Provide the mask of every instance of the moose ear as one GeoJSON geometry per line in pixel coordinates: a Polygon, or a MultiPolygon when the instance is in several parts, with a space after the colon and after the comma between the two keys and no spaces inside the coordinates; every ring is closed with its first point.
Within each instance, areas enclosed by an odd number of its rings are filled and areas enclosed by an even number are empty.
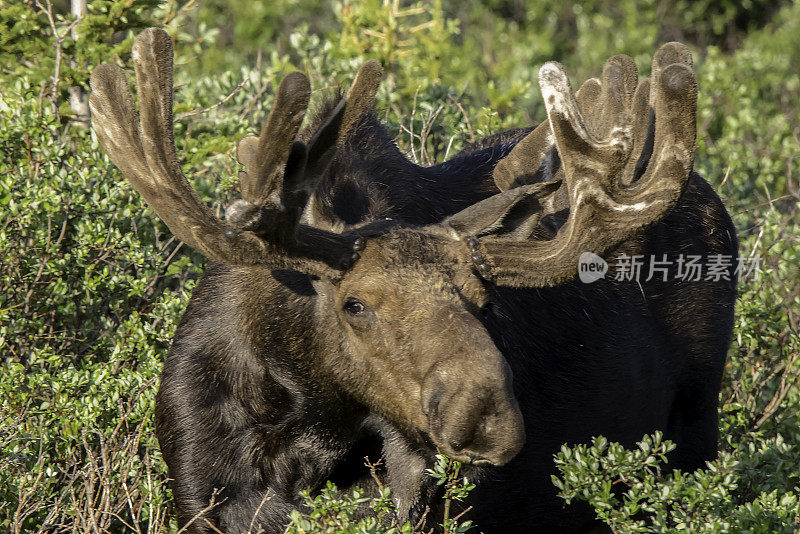
{"type": "Polygon", "coordinates": [[[557,191],[562,183],[560,179],[546,182],[527,185],[506,190],[473,205],[445,219],[441,224],[454,230],[459,234],[477,237],[492,235],[524,234],[529,235],[547,212],[543,204],[544,198],[557,191]]]}

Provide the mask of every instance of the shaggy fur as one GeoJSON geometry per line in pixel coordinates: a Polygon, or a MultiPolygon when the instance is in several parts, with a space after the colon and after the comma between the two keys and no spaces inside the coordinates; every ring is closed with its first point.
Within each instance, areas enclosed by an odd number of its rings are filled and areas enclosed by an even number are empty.
{"type": "MultiPolygon", "coordinates": [[[[246,532],[252,523],[270,532],[283,532],[289,512],[300,504],[299,490],[318,491],[329,478],[343,489],[358,486],[376,491],[363,459],[385,458],[380,474],[391,486],[402,514],[416,520],[428,505],[437,514],[438,492],[424,473],[435,453],[431,436],[466,432],[476,440],[473,450],[514,450],[516,443],[489,443],[489,434],[470,428],[428,428],[417,399],[428,387],[415,375],[421,367],[435,370],[447,359],[447,372],[438,373],[448,391],[471,396],[445,405],[444,427],[470,424],[473,406],[488,380],[513,376],[513,399],[503,398],[503,386],[491,390],[480,406],[509,416],[496,422],[511,425],[499,435],[512,435],[518,425],[507,423],[517,402],[524,421],[524,448],[503,466],[468,466],[465,473],[478,482],[468,516],[485,532],[582,532],[593,527],[592,513],[580,505],[564,506],[549,478],[554,472],[552,457],[562,443],[578,443],[600,434],[630,446],[644,434],[658,429],[679,445],[670,458],[670,467],[693,470],[717,454],[717,397],[733,319],[736,283],[729,281],[615,281],[612,276],[589,285],[574,281],[548,288],[517,289],[484,283],[448,249],[412,227],[434,223],[494,194],[493,168],[529,130],[515,130],[479,141],[445,163],[424,169],[407,161],[374,118],[368,116],[339,151],[315,194],[321,211],[352,225],[391,218],[399,226],[370,241],[347,279],[333,284],[293,271],[211,264],[194,292],[166,362],[157,401],[157,433],[169,470],[181,526],[207,506],[216,488],[218,505],[190,525],[191,532],[211,532],[208,521],[225,532],[246,532]],[[344,318],[338,304],[356,277],[364,302],[392,301],[391,311],[379,312],[373,322],[344,318]],[[358,346],[364,339],[390,352],[374,349],[365,360],[358,346]]],[[[622,243],[608,255],[729,255],[736,258],[737,243],[732,222],[715,192],[694,172],[677,206],[662,220],[622,243]]]]}

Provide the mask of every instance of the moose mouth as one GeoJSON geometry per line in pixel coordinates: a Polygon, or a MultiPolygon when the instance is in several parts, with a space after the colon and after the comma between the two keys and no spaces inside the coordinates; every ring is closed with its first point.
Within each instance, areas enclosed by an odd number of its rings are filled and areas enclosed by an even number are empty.
{"type": "Polygon", "coordinates": [[[442,450],[443,453],[450,458],[465,464],[481,467],[495,467],[503,465],[508,462],[499,463],[500,461],[482,457],[470,452],[459,453],[455,452],[450,452],[442,450]]]}
{"type": "Polygon", "coordinates": [[[521,427],[518,432],[510,432],[495,436],[489,436],[480,434],[466,446],[449,443],[441,437],[429,434],[437,452],[462,463],[482,467],[496,467],[504,465],[519,453],[524,443],[524,433],[521,427]]]}
{"type": "Polygon", "coordinates": [[[478,395],[470,394],[463,389],[457,390],[448,396],[440,390],[436,392],[427,399],[425,412],[428,420],[427,432],[438,451],[457,461],[467,464],[479,466],[500,466],[505,464],[518,454],[525,442],[524,424],[518,404],[512,394],[503,387],[498,390],[482,388],[478,395]]]}

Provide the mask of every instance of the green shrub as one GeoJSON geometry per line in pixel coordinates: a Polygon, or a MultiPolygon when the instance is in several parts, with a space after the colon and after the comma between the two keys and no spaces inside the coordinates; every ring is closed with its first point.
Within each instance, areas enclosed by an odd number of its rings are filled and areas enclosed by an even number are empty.
{"type": "MultiPolygon", "coordinates": [[[[800,221],[798,217],[800,62],[800,2],[679,2],[673,9],[655,2],[561,2],[488,0],[415,2],[345,1],[322,4],[308,1],[230,2],[92,0],[73,40],[64,3],[0,2],[0,285],[0,529],[12,531],[175,531],[164,465],[153,434],[152,413],[159,372],[171,337],[206,260],[175,240],[102,152],[91,132],[73,123],[66,88],[86,88],[90,68],[102,62],[115,62],[131,72],[130,49],[134,33],[149,25],[165,25],[176,42],[176,140],[186,176],[216,210],[238,195],[234,144],[266,118],[278,80],[296,68],[308,72],[315,95],[346,85],[365,57],[379,59],[388,74],[378,97],[378,112],[409,157],[424,164],[445,160],[473,138],[545,118],[536,83],[537,68],[548,59],[562,61],[577,81],[600,74],[603,59],[621,51],[632,55],[644,73],[659,42],[678,37],[694,43],[699,86],[697,168],[716,187],[735,219],[744,256],[758,255],[764,263],[759,278],[741,284],[733,343],[722,389],[720,458],[697,473],[667,473],[660,456],[669,446],[653,435],[631,452],[601,440],[561,451],[557,458],[565,498],[587,500],[617,532],[689,530],[775,532],[796,528],[798,513],[798,386],[800,343],[800,221]]],[[[363,494],[343,495],[330,486],[293,516],[295,530],[343,514],[353,532],[387,530],[350,511],[369,504],[391,517],[388,487],[377,501],[367,502],[363,494]]],[[[454,488],[465,486],[441,460],[433,474],[454,488]]]]}
{"type": "Polygon", "coordinates": [[[663,441],[660,432],[643,438],[636,449],[627,450],[617,443],[609,443],[601,437],[588,444],[562,448],[555,460],[562,476],[553,478],[561,496],[569,503],[574,499],[585,500],[594,508],[596,515],[617,533],[659,532],[664,533],[680,531],[702,533],[736,532],[793,533],[800,524],[800,502],[797,485],[800,480],[796,467],[800,451],[785,442],[779,434],[773,438],[754,437],[746,442],[737,444],[733,452],[724,452],[704,470],[688,473],[674,471],[666,475],[662,471],[666,453],[676,447],[670,441],[663,441]]]}
{"type": "MultiPolygon", "coordinates": [[[[391,496],[391,489],[383,485],[375,470],[371,465],[372,475],[378,487],[378,497],[370,498],[364,496],[362,490],[358,489],[349,494],[340,492],[331,482],[316,496],[312,496],[306,491],[301,492],[304,502],[304,509],[291,512],[291,521],[285,534],[320,534],[330,532],[349,534],[421,534],[428,531],[437,522],[427,514],[415,523],[407,522],[400,523],[398,512],[391,496]],[[364,516],[365,509],[371,511],[372,515],[364,516]]],[[[442,527],[444,534],[462,534],[473,528],[470,520],[459,522],[460,515],[451,515],[451,504],[455,501],[463,501],[474,487],[466,478],[459,475],[461,464],[442,455],[437,455],[433,468],[427,470],[427,474],[437,480],[437,485],[444,486],[443,503],[444,509],[442,522],[437,524],[442,527]]]]}

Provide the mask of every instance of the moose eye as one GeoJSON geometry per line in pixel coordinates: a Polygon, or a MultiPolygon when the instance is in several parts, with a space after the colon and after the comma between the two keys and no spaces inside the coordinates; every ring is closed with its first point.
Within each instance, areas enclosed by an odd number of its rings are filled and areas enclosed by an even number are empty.
{"type": "Polygon", "coordinates": [[[363,303],[356,299],[348,299],[344,304],[343,308],[345,312],[351,315],[355,316],[363,314],[366,310],[366,307],[363,303]]]}

